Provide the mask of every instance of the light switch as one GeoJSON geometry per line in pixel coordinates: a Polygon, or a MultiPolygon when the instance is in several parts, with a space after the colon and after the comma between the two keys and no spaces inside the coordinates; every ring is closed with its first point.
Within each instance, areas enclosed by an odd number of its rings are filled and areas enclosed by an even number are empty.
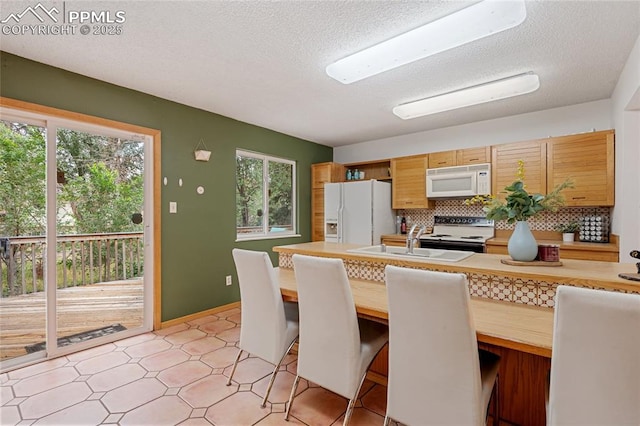
{"type": "Polygon", "coordinates": [[[169,202],[169,213],[177,213],[177,202],[169,202]]]}

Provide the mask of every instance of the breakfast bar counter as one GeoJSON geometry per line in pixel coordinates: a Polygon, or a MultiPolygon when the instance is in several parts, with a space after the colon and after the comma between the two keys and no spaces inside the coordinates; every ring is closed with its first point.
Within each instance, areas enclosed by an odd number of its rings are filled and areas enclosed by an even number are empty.
{"type": "MultiPolygon", "coordinates": [[[[560,259],[563,266],[514,266],[501,263],[501,259],[511,259],[506,255],[477,253],[467,258],[457,262],[436,261],[423,258],[408,259],[404,257],[395,258],[382,254],[366,253],[366,254],[349,251],[360,247],[359,245],[323,242],[312,242],[274,247],[274,251],[280,254],[280,266],[291,268],[289,263],[291,254],[297,253],[325,257],[342,258],[349,272],[350,278],[360,278],[378,281],[383,281],[384,277],[375,271],[387,264],[451,272],[460,272],[469,275],[471,286],[475,275],[480,277],[481,282],[486,275],[489,284],[495,284],[495,276],[504,283],[504,277],[512,284],[530,284],[555,287],[560,284],[635,293],[640,293],[640,282],[629,281],[618,277],[618,273],[634,273],[636,269],[634,263],[622,263],[568,259],[560,259]],[[354,276],[354,272],[349,270],[353,263],[363,265],[371,269],[370,277],[361,271],[360,276],[354,276]]],[[[507,298],[498,299],[520,302],[507,298]]],[[[548,306],[543,303],[536,303],[541,306],[548,306]]],[[[476,294],[481,297],[487,297],[483,294],[476,294]]]]}
{"type": "MultiPolygon", "coordinates": [[[[549,309],[518,304],[509,303],[473,297],[471,303],[478,341],[550,358],[551,353],[553,322],[553,311],[549,309]]],[[[358,315],[363,317],[387,323],[388,319],[388,306],[386,289],[384,283],[354,279],[350,279],[351,288],[358,315]]],[[[293,269],[279,268],[279,279],[281,291],[284,297],[289,300],[297,300],[297,287],[293,269]]]]}

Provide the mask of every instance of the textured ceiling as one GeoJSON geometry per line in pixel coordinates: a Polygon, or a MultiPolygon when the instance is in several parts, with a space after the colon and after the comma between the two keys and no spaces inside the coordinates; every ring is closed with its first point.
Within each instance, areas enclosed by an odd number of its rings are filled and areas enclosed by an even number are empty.
{"type": "MultiPolygon", "coordinates": [[[[527,1],[527,19],[519,27],[347,86],[325,75],[326,65],[349,54],[475,3],[455,1],[290,1],[286,2],[248,1],[187,1],[41,2],[46,5],[69,9],[126,11],[122,35],[105,36],[89,35],[58,36],[0,35],[0,49],[47,64],[326,145],[336,146],[609,98],[640,30],[640,1],[527,1]],[[540,76],[541,88],[532,94],[405,121],[390,112],[395,105],[533,70],[540,76]]],[[[0,18],[22,11],[30,2],[1,1],[0,18]]]]}

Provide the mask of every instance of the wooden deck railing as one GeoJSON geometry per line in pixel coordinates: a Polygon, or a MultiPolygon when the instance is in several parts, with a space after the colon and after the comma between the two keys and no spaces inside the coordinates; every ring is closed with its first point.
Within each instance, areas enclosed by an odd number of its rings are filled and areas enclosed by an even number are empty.
{"type": "MultiPolygon", "coordinates": [[[[143,232],[133,232],[131,233],[117,233],[62,235],[57,237],[56,252],[56,269],[58,288],[120,280],[142,276],[144,257],[143,232]]],[[[45,236],[29,236],[27,237],[9,237],[6,250],[0,251],[0,284],[2,297],[31,293],[44,290],[44,268],[46,256],[45,236]]]]}

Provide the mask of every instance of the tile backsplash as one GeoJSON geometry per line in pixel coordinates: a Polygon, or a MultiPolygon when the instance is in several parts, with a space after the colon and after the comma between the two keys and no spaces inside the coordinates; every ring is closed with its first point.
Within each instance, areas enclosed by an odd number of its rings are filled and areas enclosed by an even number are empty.
{"type": "MultiPolygon", "coordinates": [[[[435,209],[416,209],[398,210],[397,214],[401,216],[405,216],[409,224],[416,223],[420,225],[433,226],[434,222],[434,216],[485,216],[480,205],[465,206],[462,199],[456,199],[452,200],[437,200],[435,209]]],[[[610,223],[611,207],[566,207],[554,213],[550,212],[542,212],[528,220],[530,226],[532,230],[545,231],[553,231],[556,225],[573,221],[579,221],[583,216],[590,215],[599,215],[608,218],[610,223]]],[[[495,224],[496,229],[513,229],[515,225],[506,224],[506,221],[500,221],[495,224]]]]}

